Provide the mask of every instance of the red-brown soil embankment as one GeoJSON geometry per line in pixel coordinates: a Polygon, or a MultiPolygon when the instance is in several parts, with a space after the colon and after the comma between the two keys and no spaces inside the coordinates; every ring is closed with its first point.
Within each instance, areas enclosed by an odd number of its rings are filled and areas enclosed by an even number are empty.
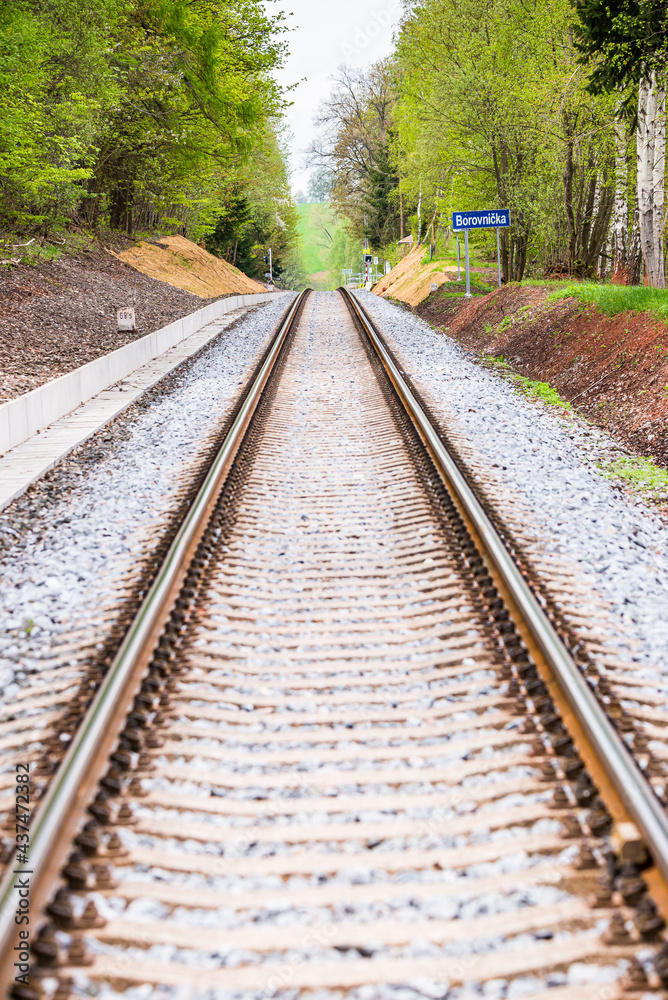
{"type": "Polygon", "coordinates": [[[549,383],[583,416],[602,427],[627,446],[668,466],[668,325],[649,313],[624,313],[610,317],[574,298],[548,302],[551,288],[520,286],[513,284],[454,308],[453,300],[432,295],[414,311],[463,345],[486,355],[503,356],[519,374],[549,383]]]}

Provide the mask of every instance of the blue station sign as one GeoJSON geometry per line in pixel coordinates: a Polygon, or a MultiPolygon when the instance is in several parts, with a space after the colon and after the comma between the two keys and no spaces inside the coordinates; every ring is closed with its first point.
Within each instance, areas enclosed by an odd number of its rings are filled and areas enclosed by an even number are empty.
{"type": "Polygon", "coordinates": [[[489,210],[473,212],[453,212],[453,231],[460,231],[473,229],[494,228],[500,227],[505,228],[510,227],[510,210],[489,210]]]}

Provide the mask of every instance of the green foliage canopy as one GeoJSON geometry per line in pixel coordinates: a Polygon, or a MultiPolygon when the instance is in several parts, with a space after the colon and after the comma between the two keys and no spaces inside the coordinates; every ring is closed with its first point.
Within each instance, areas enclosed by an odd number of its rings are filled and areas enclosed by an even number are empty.
{"type": "Polygon", "coordinates": [[[396,58],[399,99],[394,113],[402,185],[414,198],[420,186],[425,190],[423,213],[447,218],[452,210],[486,207],[511,208],[512,230],[502,233],[502,258],[505,280],[521,279],[528,260],[562,259],[571,267],[591,268],[598,257],[607,229],[612,202],[612,178],[614,109],[610,99],[593,97],[584,89],[584,74],[571,41],[574,12],[567,0],[424,0],[410,1],[399,35],[396,58]]]}
{"type": "MultiPolygon", "coordinates": [[[[21,0],[0,6],[0,214],[5,224],[49,227],[77,217],[95,226],[100,220],[127,231],[158,226],[179,228],[195,238],[217,229],[221,215],[231,204],[230,193],[257,179],[248,168],[250,160],[261,160],[273,178],[282,170],[271,210],[253,201],[252,214],[281,217],[275,205],[289,200],[284,152],[275,141],[286,101],[272,74],[284,56],[283,15],[270,16],[261,0],[85,0],[21,0]]],[[[289,216],[289,204],[283,204],[282,215],[289,216]]],[[[288,219],[284,230],[295,236],[288,219]]]]}

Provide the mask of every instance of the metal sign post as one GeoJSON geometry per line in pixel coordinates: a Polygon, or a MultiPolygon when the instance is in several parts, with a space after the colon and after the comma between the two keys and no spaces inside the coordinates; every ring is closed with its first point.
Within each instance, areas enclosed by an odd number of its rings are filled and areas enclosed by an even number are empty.
{"type": "MultiPolygon", "coordinates": [[[[482,229],[497,228],[497,249],[499,288],[501,284],[500,245],[499,229],[510,227],[510,210],[489,210],[465,213],[466,212],[453,212],[453,229],[457,234],[463,230],[465,238],[466,278],[466,290],[465,297],[471,297],[470,286],[469,232],[473,229],[482,229]]],[[[458,240],[458,263],[459,261],[459,238],[458,240]]]]}
{"type": "Polygon", "coordinates": [[[470,271],[469,248],[469,229],[464,229],[465,239],[465,258],[466,280],[466,288],[465,297],[471,297],[470,284],[470,271]]]}

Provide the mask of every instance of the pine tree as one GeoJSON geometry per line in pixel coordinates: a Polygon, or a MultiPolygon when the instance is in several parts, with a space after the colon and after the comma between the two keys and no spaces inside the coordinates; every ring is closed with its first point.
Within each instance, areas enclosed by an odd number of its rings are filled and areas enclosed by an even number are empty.
{"type": "Polygon", "coordinates": [[[575,27],[574,42],[584,62],[593,62],[589,77],[589,91],[595,93],[626,90],[629,86],[638,85],[642,78],[649,79],[653,73],[665,68],[668,42],[668,0],[576,0],[575,5],[579,23],[575,27]]]}
{"type": "Polygon", "coordinates": [[[395,231],[396,227],[395,210],[392,196],[398,186],[399,178],[392,161],[390,148],[388,142],[382,142],[375,151],[375,159],[369,169],[365,202],[367,209],[367,231],[373,246],[380,248],[397,235],[395,231]]]}

